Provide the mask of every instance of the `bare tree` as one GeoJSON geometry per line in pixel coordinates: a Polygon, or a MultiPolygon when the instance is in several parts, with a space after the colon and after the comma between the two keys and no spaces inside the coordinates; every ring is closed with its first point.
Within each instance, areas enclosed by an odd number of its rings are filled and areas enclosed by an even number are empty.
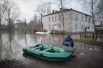
{"type": "MultiPolygon", "coordinates": [[[[51,4],[53,3],[49,2],[44,3],[38,4],[37,9],[38,14],[39,12],[40,18],[41,23],[42,25],[42,21],[43,15],[48,14],[52,13],[51,12],[51,4]]],[[[43,25],[42,26],[43,28],[43,25]]]]}
{"type": "Polygon", "coordinates": [[[62,0],[58,0],[59,4],[57,5],[59,6],[61,10],[60,9],[62,18],[63,29],[63,33],[64,31],[64,16],[63,12],[64,4],[63,6],[64,1],[62,0]]]}
{"type": "Polygon", "coordinates": [[[70,0],[57,0],[55,4],[60,8],[66,8],[67,5],[69,5],[70,0]]]}
{"type": "Polygon", "coordinates": [[[59,2],[56,3],[60,9],[61,14],[62,18],[61,23],[62,21],[63,29],[63,33],[65,33],[65,31],[64,26],[65,28],[64,20],[64,16],[63,11],[66,6],[67,5],[68,5],[70,1],[68,0],[56,0],[59,2]]]}
{"type": "Polygon", "coordinates": [[[20,10],[17,3],[11,0],[6,0],[4,5],[5,13],[5,18],[8,23],[10,29],[11,31],[11,26],[13,25],[15,20],[19,17],[20,13],[20,10]]]}
{"type": "MultiPolygon", "coordinates": [[[[86,7],[87,11],[88,9],[92,17],[92,22],[94,25],[94,30],[97,36],[97,33],[95,25],[95,18],[96,14],[95,9],[97,5],[98,1],[99,0],[78,0],[81,1],[84,7],[82,8],[86,7]]],[[[94,38],[94,34],[93,32],[93,36],[94,38]]]]}
{"type": "MultiPolygon", "coordinates": [[[[40,3],[42,4],[38,4],[37,8],[38,14],[39,12],[41,19],[40,17],[41,21],[41,25],[42,24],[42,20],[43,16],[46,12],[46,4],[44,3],[40,3]]],[[[42,26],[43,28],[43,25],[42,26]]]]}
{"type": "Polygon", "coordinates": [[[1,0],[2,2],[0,4],[0,29],[1,31],[1,26],[2,20],[4,16],[5,12],[4,6],[5,4],[5,0],[3,3],[3,0],[1,0]]]}
{"type": "Polygon", "coordinates": [[[100,17],[103,18],[103,0],[99,0],[99,1],[95,9],[96,17],[100,17]]]}
{"type": "Polygon", "coordinates": [[[24,31],[27,27],[28,29],[27,23],[25,18],[24,24],[25,22],[24,31]]]}
{"type": "Polygon", "coordinates": [[[46,8],[46,14],[50,14],[51,12],[51,5],[52,3],[51,2],[47,2],[46,4],[45,2],[46,8]]]}
{"type": "Polygon", "coordinates": [[[29,28],[33,30],[34,29],[38,27],[37,24],[37,18],[36,13],[31,20],[28,25],[29,25],[29,28]]]}

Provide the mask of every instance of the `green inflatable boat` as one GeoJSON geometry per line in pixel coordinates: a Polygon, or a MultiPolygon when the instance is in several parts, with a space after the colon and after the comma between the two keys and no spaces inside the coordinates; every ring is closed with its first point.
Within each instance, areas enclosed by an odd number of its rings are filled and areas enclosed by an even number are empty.
{"type": "Polygon", "coordinates": [[[64,49],[57,47],[55,47],[51,45],[41,44],[40,44],[33,46],[29,46],[22,48],[23,52],[34,56],[45,60],[52,61],[65,61],[71,58],[72,56],[72,52],[70,52],[64,51],[64,49]]]}

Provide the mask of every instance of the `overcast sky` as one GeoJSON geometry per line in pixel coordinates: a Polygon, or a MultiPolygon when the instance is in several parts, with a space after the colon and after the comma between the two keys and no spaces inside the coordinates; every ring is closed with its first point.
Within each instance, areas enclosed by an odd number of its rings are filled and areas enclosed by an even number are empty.
{"type": "MultiPolygon", "coordinates": [[[[20,8],[21,12],[21,16],[19,18],[23,20],[26,18],[27,20],[28,23],[32,17],[37,13],[36,9],[38,4],[42,3],[43,2],[52,2],[56,0],[17,0],[17,2],[20,8]]],[[[77,0],[72,0],[72,2],[67,6],[70,8],[72,8],[79,11],[82,11],[82,8],[80,4],[78,4],[80,3],[75,1],[77,0]]],[[[56,9],[58,7],[53,7],[52,5],[52,9],[56,9]]]]}

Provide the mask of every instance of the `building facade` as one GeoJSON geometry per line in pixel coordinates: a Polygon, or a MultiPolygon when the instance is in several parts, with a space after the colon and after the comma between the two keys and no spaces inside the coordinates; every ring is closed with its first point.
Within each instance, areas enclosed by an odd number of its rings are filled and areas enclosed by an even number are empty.
{"type": "Polygon", "coordinates": [[[26,26],[25,28],[25,23],[16,23],[14,26],[15,29],[20,30],[25,30],[26,26]]]}
{"type": "Polygon", "coordinates": [[[45,29],[49,31],[54,30],[63,31],[63,18],[64,16],[64,31],[69,32],[75,33],[80,32],[84,32],[86,28],[86,31],[90,32],[94,32],[94,26],[92,22],[92,16],[86,14],[72,9],[64,9],[62,14],[61,11],[53,11],[53,13],[43,16],[43,29],[45,29]],[[63,13],[63,16],[62,15],[63,13]]]}

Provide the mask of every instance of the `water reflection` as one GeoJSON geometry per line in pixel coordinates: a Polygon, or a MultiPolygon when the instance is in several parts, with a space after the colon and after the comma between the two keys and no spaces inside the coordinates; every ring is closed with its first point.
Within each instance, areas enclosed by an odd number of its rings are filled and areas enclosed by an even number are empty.
{"type": "MultiPolygon", "coordinates": [[[[63,35],[65,36],[61,35],[57,35],[51,34],[53,35],[47,34],[42,34],[44,35],[40,34],[28,34],[17,32],[15,33],[0,33],[0,60],[7,59],[23,59],[24,57],[22,56],[23,52],[22,51],[22,47],[29,46],[34,46],[35,44],[39,44],[41,43],[55,46],[59,47],[63,47],[63,39],[67,36],[63,35]]],[[[102,47],[97,46],[89,44],[90,43],[84,43],[76,42],[75,40],[75,47],[77,47],[76,51],[80,53],[79,54],[83,52],[83,54],[85,50],[87,52],[92,51],[103,51],[102,47]]],[[[72,35],[73,40],[74,39],[77,39],[84,40],[82,39],[93,40],[89,37],[85,37],[87,38],[81,37],[82,38],[78,37],[81,35],[72,35]]]]}
{"type": "Polygon", "coordinates": [[[1,54],[2,56],[1,50],[2,52],[2,42],[1,31],[0,34],[0,61],[1,59],[1,54]]]}
{"type": "Polygon", "coordinates": [[[1,55],[0,56],[1,60],[8,59],[15,59],[17,55],[20,51],[20,46],[14,38],[14,35],[10,33],[7,34],[7,33],[3,34],[0,34],[1,38],[0,39],[1,39],[0,46],[0,53],[1,55]]]}
{"type": "Polygon", "coordinates": [[[72,38],[82,40],[88,40],[96,42],[97,41],[101,41],[102,42],[103,41],[103,37],[98,37],[100,36],[95,35],[95,37],[92,36],[92,34],[86,34],[86,36],[83,34],[72,34],[72,38]]]}
{"type": "Polygon", "coordinates": [[[76,42],[75,45],[77,48],[78,49],[82,49],[87,51],[88,50],[93,50],[98,51],[102,51],[103,49],[102,47],[93,45],[86,43],[88,44],[84,43],[76,42]],[[78,46],[79,45],[81,46],[78,46]]]}

